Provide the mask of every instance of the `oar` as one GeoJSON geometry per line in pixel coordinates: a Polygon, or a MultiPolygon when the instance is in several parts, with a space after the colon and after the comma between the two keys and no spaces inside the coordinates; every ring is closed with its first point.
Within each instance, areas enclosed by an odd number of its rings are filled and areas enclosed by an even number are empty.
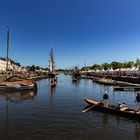
{"type": "Polygon", "coordinates": [[[94,107],[100,103],[100,102],[96,104],[95,104],[84,110],[81,112],[86,112],[94,107]]]}

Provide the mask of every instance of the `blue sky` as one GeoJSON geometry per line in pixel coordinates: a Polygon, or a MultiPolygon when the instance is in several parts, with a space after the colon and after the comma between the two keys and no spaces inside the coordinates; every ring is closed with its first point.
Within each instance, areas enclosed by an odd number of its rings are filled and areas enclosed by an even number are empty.
{"type": "MultiPolygon", "coordinates": [[[[140,0],[0,0],[0,25],[8,25],[10,30],[10,57],[23,65],[33,65],[33,64],[45,67],[48,66],[49,53],[51,46],[54,50],[57,68],[64,68],[73,66],[78,65],[81,67],[86,63],[86,65],[100,64],[105,62],[120,61],[120,62],[133,60],[134,61],[140,57],[140,0]]],[[[6,56],[6,46],[5,42],[6,30],[0,30],[0,56],[6,56]]]]}

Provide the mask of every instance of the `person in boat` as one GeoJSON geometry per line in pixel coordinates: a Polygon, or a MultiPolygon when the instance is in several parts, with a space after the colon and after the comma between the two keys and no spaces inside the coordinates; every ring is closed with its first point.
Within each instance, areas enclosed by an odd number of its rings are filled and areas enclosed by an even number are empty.
{"type": "Polygon", "coordinates": [[[126,106],[124,102],[120,104],[120,106],[121,108],[125,108],[126,106]]]}
{"type": "Polygon", "coordinates": [[[115,106],[115,110],[119,110],[123,111],[127,109],[127,108],[124,102],[122,103],[118,103],[116,107],[115,106]]]}
{"type": "Polygon", "coordinates": [[[104,107],[108,107],[108,103],[109,97],[106,91],[103,96],[103,101],[104,107]]]}
{"type": "Polygon", "coordinates": [[[115,110],[118,110],[118,112],[121,108],[121,104],[119,102],[115,108],[115,110]]]}
{"type": "Polygon", "coordinates": [[[135,103],[137,103],[137,111],[139,111],[140,109],[140,93],[137,93],[137,95],[135,99],[135,103]]]}

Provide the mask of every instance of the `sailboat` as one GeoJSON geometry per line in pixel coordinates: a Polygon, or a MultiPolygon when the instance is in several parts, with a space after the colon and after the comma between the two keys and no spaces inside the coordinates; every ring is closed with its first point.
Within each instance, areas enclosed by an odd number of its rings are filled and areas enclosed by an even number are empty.
{"type": "Polygon", "coordinates": [[[8,54],[9,54],[9,44],[10,46],[9,42],[10,32],[9,34],[9,30],[8,28],[7,35],[7,55],[6,62],[7,60],[6,67],[6,79],[4,81],[0,82],[0,91],[11,91],[15,90],[13,91],[20,90],[30,90],[37,89],[37,84],[35,83],[33,79],[25,79],[16,75],[11,76],[13,77],[8,77],[8,68],[9,70],[8,66],[8,62],[10,61],[8,54]]]}
{"type": "Polygon", "coordinates": [[[58,74],[55,69],[55,65],[54,54],[53,49],[51,47],[50,55],[49,66],[49,70],[48,77],[52,78],[56,78],[54,77],[58,74]]]}
{"type": "Polygon", "coordinates": [[[77,82],[80,78],[81,75],[79,70],[78,67],[76,67],[73,69],[72,76],[72,80],[73,82],[77,82]]]}

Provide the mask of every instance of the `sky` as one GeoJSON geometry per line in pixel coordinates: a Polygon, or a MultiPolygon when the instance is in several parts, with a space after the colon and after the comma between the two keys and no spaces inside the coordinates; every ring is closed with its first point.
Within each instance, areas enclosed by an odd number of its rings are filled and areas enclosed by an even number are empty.
{"type": "MultiPolygon", "coordinates": [[[[50,48],[53,48],[55,56],[56,66],[58,68],[68,68],[79,65],[79,67],[90,66],[95,64],[110,63],[113,61],[125,62],[128,61],[137,61],[135,60],[140,57],[140,1],[139,0],[0,0],[0,25],[8,25],[10,32],[10,40],[9,57],[24,66],[31,65],[37,65],[43,67],[48,67],[48,64],[50,48]]],[[[6,55],[6,35],[7,29],[0,29],[0,56],[5,57],[6,55]]]]}

